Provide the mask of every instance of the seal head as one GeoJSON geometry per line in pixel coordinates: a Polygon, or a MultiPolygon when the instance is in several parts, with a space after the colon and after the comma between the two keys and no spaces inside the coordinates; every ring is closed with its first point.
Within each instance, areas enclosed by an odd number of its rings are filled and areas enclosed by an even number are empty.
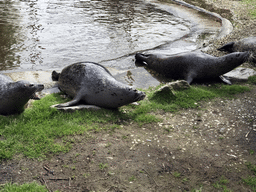
{"type": "Polygon", "coordinates": [[[133,102],[139,101],[145,98],[145,93],[135,89],[120,82],[116,80],[106,68],[99,64],[90,62],[81,62],[66,66],[59,75],[56,71],[52,71],[52,79],[58,80],[59,89],[74,99],[66,103],[54,106],[58,108],[71,106],[80,103],[84,103],[88,105],[94,105],[99,107],[108,108],[117,108],[121,106],[126,105],[133,102]]]}
{"type": "Polygon", "coordinates": [[[240,40],[236,42],[230,42],[219,48],[218,49],[219,51],[223,51],[231,53],[234,52],[240,52],[249,51],[251,54],[249,58],[249,61],[256,63],[256,37],[249,37],[240,40]]]}
{"type": "Polygon", "coordinates": [[[0,74],[0,114],[2,115],[6,115],[15,114],[23,112],[24,108],[24,106],[28,101],[30,99],[38,99],[38,98],[35,94],[35,93],[44,89],[44,85],[40,84],[34,84],[27,81],[21,81],[13,82],[9,77],[0,74]]]}

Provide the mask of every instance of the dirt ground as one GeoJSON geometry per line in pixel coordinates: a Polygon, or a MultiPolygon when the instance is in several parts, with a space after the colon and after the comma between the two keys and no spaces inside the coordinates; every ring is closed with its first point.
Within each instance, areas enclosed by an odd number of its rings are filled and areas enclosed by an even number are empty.
{"type": "Polygon", "coordinates": [[[195,189],[205,191],[222,191],[222,188],[216,189],[213,185],[219,182],[222,177],[228,180],[226,187],[233,191],[253,191],[243,183],[241,179],[253,174],[246,167],[245,162],[256,164],[255,154],[256,150],[256,96],[256,85],[252,91],[237,95],[235,99],[226,100],[216,99],[198,104],[200,108],[179,111],[178,113],[156,113],[156,115],[163,118],[163,122],[139,126],[131,122],[122,125],[122,129],[118,129],[72,136],[66,139],[73,142],[72,150],[66,154],[50,155],[47,160],[41,161],[24,158],[4,162],[0,167],[0,184],[10,180],[20,183],[37,181],[47,186],[49,191],[116,191],[191,191],[195,189]],[[249,153],[253,150],[254,154],[249,153]]]}
{"type": "MultiPolygon", "coordinates": [[[[198,104],[198,109],[182,110],[176,113],[155,112],[155,115],[160,117],[164,120],[159,123],[155,123],[139,126],[132,122],[121,123],[121,129],[89,133],[68,137],[67,140],[72,141],[73,147],[69,153],[54,155],[49,154],[46,160],[40,161],[33,159],[21,158],[17,157],[12,160],[0,163],[0,184],[8,182],[21,183],[36,181],[46,186],[49,191],[77,191],[81,192],[98,191],[102,192],[112,191],[116,192],[127,191],[204,191],[224,191],[225,186],[232,191],[247,192],[253,191],[241,181],[251,174],[245,163],[250,162],[256,165],[256,86],[254,85],[252,91],[236,95],[236,99],[216,99],[198,104]],[[225,178],[228,182],[219,182],[225,178]]],[[[226,39],[232,39],[232,35],[226,39]]]]}

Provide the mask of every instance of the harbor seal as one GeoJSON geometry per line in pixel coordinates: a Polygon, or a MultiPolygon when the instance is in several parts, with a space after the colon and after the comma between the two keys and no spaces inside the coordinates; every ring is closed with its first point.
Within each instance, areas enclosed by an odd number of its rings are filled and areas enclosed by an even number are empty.
{"type": "Polygon", "coordinates": [[[117,108],[124,105],[134,102],[139,101],[145,98],[145,93],[137,90],[120,82],[116,80],[106,68],[101,65],[97,63],[89,62],[79,62],[65,67],[59,74],[55,71],[52,72],[52,80],[58,80],[59,89],[74,99],[64,104],[59,104],[54,107],[59,108],[72,106],[82,102],[88,105],[93,105],[98,107],[109,108],[117,108]]]}
{"type": "Polygon", "coordinates": [[[235,52],[239,52],[248,51],[252,54],[250,59],[248,60],[256,63],[256,37],[249,37],[240,40],[236,42],[230,42],[219,48],[217,49],[220,51],[225,51],[230,53],[235,52]]]}
{"type": "Polygon", "coordinates": [[[30,99],[39,99],[35,94],[35,93],[44,89],[44,85],[40,84],[33,84],[27,81],[23,81],[23,80],[15,82],[9,77],[6,76],[2,74],[0,74],[0,114],[2,115],[6,115],[17,114],[23,112],[24,108],[24,106],[28,101],[30,99]]]}
{"type": "Polygon", "coordinates": [[[172,56],[166,57],[159,55],[149,54],[149,55],[138,53],[136,53],[135,58],[137,62],[144,63],[148,68],[153,70],[169,78],[176,79],[182,79],[186,80],[189,84],[196,79],[200,79],[204,80],[208,79],[210,80],[219,77],[226,83],[231,84],[231,82],[220,75],[227,73],[236,67],[242,64],[250,56],[249,52],[237,52],[233,53],[220,57],[216,57],[200,52],[189,52],[185,53],[176,54],[172,56]]]}

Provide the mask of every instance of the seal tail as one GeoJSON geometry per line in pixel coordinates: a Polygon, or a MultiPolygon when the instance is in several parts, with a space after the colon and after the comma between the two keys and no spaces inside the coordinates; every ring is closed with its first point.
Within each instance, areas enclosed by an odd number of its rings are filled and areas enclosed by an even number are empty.
{"type": "Polygon", "coordinates": [[[55,71],[53,71],[52,74],[52,80],[54,81],[58,81],[60,73],[58,73],[55,71]]]}
{"type": "Polygon", "coordinates": [[[216,50],[222,51],[231,52],[229,53],[233,52],[233,47],[235,42],[232,42],[228,43],[221,47],[216,50]]]}

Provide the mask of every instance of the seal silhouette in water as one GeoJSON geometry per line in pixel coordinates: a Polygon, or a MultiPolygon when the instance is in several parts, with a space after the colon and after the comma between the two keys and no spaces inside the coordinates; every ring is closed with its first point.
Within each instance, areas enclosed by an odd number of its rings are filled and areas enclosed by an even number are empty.
{"type": "Polygon", "coordinates": [[[57,108],[66,107],[78,104],[80,101],[88,105],[94,105],[99,107],[108,108],[117,108],[124,105],[141,100],[145,98],[145,93],[137,90],[122,83],[116,80],[107,69],[99,64],[91,62],[80,62],[68,66],[63,69],[61,73],[58,73],[55,71],[52,72],[52,80],[58,80],[59,89],[74,99],[69,102],[65,103],[56,105],[57,108]]]}
{"type": "Polygon", "coordinates": [[[256,63],[256,37],[249,37],[240,40],[236,42],[230,42],[219,48],[217,49],[220,51],[232,52],[236,52],[241,51],[241,52],[245,51],[249,51],[252,55],[250,56],[252,56],[249,60],[255,63],[256,63]]]}
{"type": "Polygon", "coordinates": [[[174,79],[184,79],[190,84],[193,80],[198,79],[208,79],[210,80],[219,77],[226,83],[231,84],[231,82],[223,77],[221,75],[226,73],[230,71],[245,62],[249,56],[249,52],[237,52],[226,55],[222,57],[216,57],[200,52],[190,52],[188,53],[182,53],[167,57],[159,55],[150,54],[146,55],[147,54],[136,53],[135,58],[137,62],[144,63],[148,68],[153,70],[159,73],[164,75],[166,77],[174,79]]]}
{"type": "Polygon", "coordinates": [[[8,115],[15,114],[23,112],[24,108],[24,106],[28,101],[30,99],[39,99],[35,94],[35,93],[44,89],[44,85],[40,84],[33,84],[27,81],[21,81],[13,82],[11,78],[4,75],[0,74],[0,114],[3,115],[8,115]]]}

